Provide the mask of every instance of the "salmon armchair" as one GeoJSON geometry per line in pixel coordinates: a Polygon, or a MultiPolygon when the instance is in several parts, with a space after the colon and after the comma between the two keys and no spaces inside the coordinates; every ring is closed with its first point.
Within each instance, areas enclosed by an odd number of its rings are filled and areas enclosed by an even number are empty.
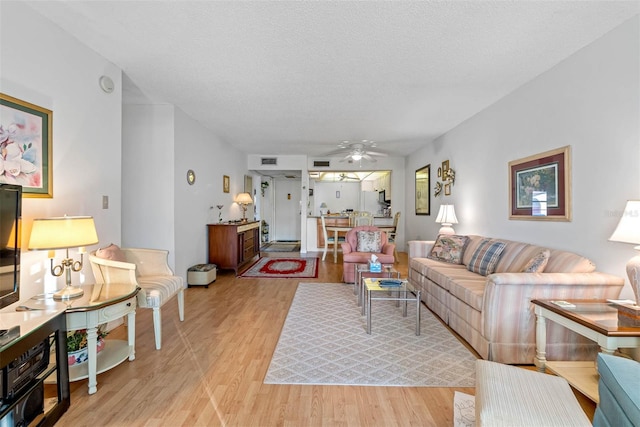
{"type": "Polygon", "coordinates": [[[106,286],[110,283],[127,283],[137,286],[141,289],[137,296],[137,303],[138,307],[153,309],[153,315],[155,346],[158,351],[161,347],[161,307],[176,294],[177,296],[180,321],[184,321],[184,291],[183,278],[175,275],[167,263],[168,251],[155,249],[122,248],[113,245],[90,253],[89,258],[97,286],[106,286]]]}
{"type": "Polygon", "coordinates": [[[347,232],[345,238],[345,243],[342,243],[343,257],[343,282],[348,283],[354,283],[355,264],[365,264],[371,259],[371,255],[374,254],[378,257],[378,261],[382,264],[394,264],[395,259],[394,256],[395,244],[387,242],[387,233],[374,226],[357,226],[347,232]],[[361,238],[361,244],[358,248],[359,239],[358,232],[372,232],[376,233],[376,237],[379,236],[379,246],[378,251],[367,250],[370,243],[365,243],[365,239],[361,238]]]}

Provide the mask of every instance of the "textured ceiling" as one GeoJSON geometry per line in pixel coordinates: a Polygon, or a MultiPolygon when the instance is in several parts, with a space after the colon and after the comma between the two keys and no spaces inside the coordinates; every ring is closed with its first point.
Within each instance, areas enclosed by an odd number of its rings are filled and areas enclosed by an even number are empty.
{"type": "Polygon", "coordinates": [[[318,156],[334,150],[340,140],[377,140],[378,150],[405,156],[487,107],[639,12],[639,1],[467,1],[379,2],[316,1],[274,2],[152,1],[47,1],[28,4],[124,70],[125,102],[172,103],[215,132],[221,139],[249,154],[307,154],[318,156]]]}

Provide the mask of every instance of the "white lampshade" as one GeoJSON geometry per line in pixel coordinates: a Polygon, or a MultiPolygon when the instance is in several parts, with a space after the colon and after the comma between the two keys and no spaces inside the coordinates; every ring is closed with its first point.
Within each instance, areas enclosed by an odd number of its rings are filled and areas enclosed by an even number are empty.
{"type": "Polygon", "coordinates": [[[447,224],[457,224],[458,222],[455,212],[454,205],[445,204],[440,206],[439,212],[436,219],[436,223],[447,224]]]}
{"type": "Polygon", "coordinates": [[[628,200],[622,216],[615,230],[609,239],[610,241],[627,243],[639,245],[640,243],[640,200],[628,200]]]}
{"type": "Polygon", "coordinates": [[[453,224],[457,224],[458,222],[455,212],[454,205],[444,204],[440,206],[439,212],[436,219],[436,222],[442,224],[442,226],[439,231],[439,234],[456,234],[451,226],[453,224]]]}
{"type": "Polygon", "coordinates": [[[235,201],[236,203],[244,205],[251,204],[253,203],[253,199],[249,193],[243,192],[245,193],[239,193],[236,198],[235,201]]]}
{"type": "Polygon", "coordinates": [[[31,250],[48,250],[72,248],[92,245],[98,243],[98,238],[93,218],[89,216],[67,216],[63,217],[58,217],[34,220],[28,248],[31,250]]]}

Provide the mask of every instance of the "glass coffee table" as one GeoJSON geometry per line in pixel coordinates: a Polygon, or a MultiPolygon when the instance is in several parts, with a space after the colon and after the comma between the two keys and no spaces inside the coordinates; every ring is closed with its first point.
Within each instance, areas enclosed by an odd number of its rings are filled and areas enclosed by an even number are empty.
{"type": "Polygon", "coordinates": [[[396,301],[397,306],[403,302],[403,317],[407,317],[407,303],[411,301],[416,303],[416,318],[415,335],[420,336],[421,298],[421,291],[413,287],[406,279],[402,280],[400,286],[389,287],[380,285],[380,282],[386,280],[383,278],[364,278],[362,281],[363,287],[366,291],[365,296],[365,304],[362,305],[366,308],[367,324],[367,334],[371,334],[371,325],[372,301],[396,301]]]}
{"type": "Polygon", "coordinates": [[[395,269],[393,264],[382,264],[381,272],[370,272],[368,264],[359,263],[355,265],[354,292],[358,297],[357,305],[362,307],[362,312],[363,316],[365,313],[363,301],[364,301],[364,287],[362,283],[362,280],[367,277],[372,278],[391,278],[400,279],[400,273],[395,269]]]}

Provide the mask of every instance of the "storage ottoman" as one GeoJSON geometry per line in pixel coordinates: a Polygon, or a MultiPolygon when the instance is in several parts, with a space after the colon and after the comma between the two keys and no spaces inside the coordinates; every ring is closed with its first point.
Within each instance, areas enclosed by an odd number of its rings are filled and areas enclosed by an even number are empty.
{"type": "Polygon", "coordinates": [[[207,289],[209,284],[216,280],[217,265],[213,264],[200,264],[192,266],[188,269],[187,274],[187,283],[189,288],[192,286],[205,286],[207,289]]]}

